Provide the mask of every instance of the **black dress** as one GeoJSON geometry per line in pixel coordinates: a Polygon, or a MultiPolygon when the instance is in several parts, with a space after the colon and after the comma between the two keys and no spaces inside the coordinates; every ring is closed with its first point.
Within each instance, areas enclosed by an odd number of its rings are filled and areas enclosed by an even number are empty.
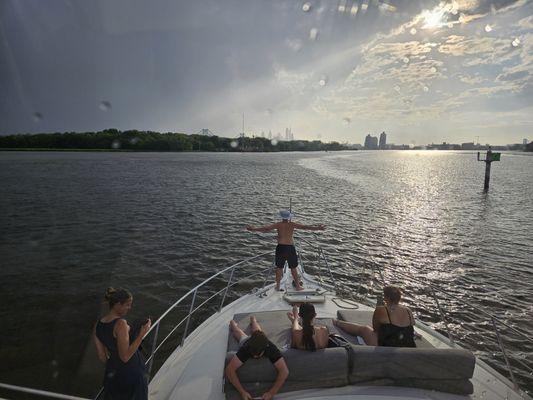
{"type": "Polygon", "coordinates": [[[120,318],[118,318],[110,322],[106,323],[99,321],[96,326],[96,336],[102,342],[109,352],[109,358],[106,363],[104,379],[104,398],[115,400],[146,400],[148,397],[148,389],[147,374],[144,361],[141,353],[137,350],[125,364],[119,357],[117,346],[117,341],[113,334],[113,330],[116,323],[120,318]]]}
{"type": "MultiPolygon", "coordinates": [[[[389,319],[389,323],[381,324],[378,331],[378,346],[399,347],[416,347],[414,340],[414,330],[413,325],[402,327],[392,324],[387,306],[385,307],[389,319]]],[[[411,323],[414,324],[410,311],[408,311],[411,323]]]]}

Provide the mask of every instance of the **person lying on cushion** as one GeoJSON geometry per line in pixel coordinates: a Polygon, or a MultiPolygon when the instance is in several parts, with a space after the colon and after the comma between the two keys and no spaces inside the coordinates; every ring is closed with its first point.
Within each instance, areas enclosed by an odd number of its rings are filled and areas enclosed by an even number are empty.
{"type": "Polygon", "coordinates": [[[257,322],[256,318],[252,315],[250,318],[251,336],[247,335],[237,324],[234,320],[230,320],[230,327],[233,335],[239,344],[239,349],[236,354],[230,361],[225,370],[226,377],[233,385],[240,394],[243,400],[252,400],[253,398],[245,389],[240,382],[236,372],[248,359],[253,358],[257,359],[263,357],[267,357],[272,363],[277,371],[277,377],[272,387],[262,395],[261,399],[266,400],[272,399],[282,386],[289,375],[289,371],[284,359],[281,354],[280,350],[268,339],[257,322]]]}

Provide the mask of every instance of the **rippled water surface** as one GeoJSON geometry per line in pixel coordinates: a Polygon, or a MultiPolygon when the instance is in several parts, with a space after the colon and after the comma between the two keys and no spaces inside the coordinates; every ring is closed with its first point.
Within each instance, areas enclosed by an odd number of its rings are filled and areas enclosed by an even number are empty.
{"type": "MultiPolygon", "coordinates": [[[[246,233],[244,225],[275,222],[277,210],[287,207],[291,196],[297,220],[304,223],[324,223],[328,229],[318,237],[332,265],[335,277],[355,293],[361,289],[376,290],[382,274],[385,280],[403,285],[407,302],[420,318],[442,331],[446,330],[428,290],[428,282],[451,296],[440,298],[440,304],[449,316],[449,327],[457,342],[474,350],[501,371],[504,367],[491,326],[483,312],[494,314],[508,325],[526,332],[533,330],[533,265],[532,157],[526,154],[503,154],[501,163],[493,163],[490,194],[482,193],[484,166],[469,152],[383,152],[246,154],[188,153],[89,153],[46,152],[0,153],[0,257],[2,288],[0,296],[0,381],[89,396],[101,382],[100,370],[95,371],[89,332],[102,309],[101,298],[106,286],[126,286],[134,293],[134,308],[130,319],[160,315],[176,298],[220,268],[240,259],[274,248],[274,236],[246,233]],[[419,280],[406,279],[405,273],[419,280]]],[[[533,346],[506,326],[500,326],[511,355],[531,367],[533,346]]],[[[532,390],[531,376],[524,365],[515,364],[521,384],[532,390]]]]}

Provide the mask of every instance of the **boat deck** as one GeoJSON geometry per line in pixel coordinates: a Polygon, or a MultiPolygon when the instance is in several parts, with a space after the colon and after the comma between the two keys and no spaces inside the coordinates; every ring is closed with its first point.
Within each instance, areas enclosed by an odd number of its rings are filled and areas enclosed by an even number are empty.
{"type": "MultiPolygon", "coordinates": [[[[272,284],[257,292],[241,297],[210,317],[186,338],[183,347],[179,347],[171,354],[152,380],[149,387],[149,395],[151,400],[175,399],[224,400],[224,366],[227,350],[229,330],[229,322],[235,314],[256,313],[267,311],[289,311],[292,306],[283,298],[287,292],[290,296],[293,291],[285,274],[282,282],[285,292],[276,292],[272,284]]],[[[430,390],[389,386],[346,386],[333,388],[304,390],[277,394],[275,399],[345,399],[349,398],[382,399],[463,399],[467,398],[490,399],[521,399],[508,380],[483,362],[477,359],[473,377],[474,395],[462,396],[430,390]]],[[[314,303],[318,318],[336,318],[338,310],[343,306],[347,309],[354,305],[340,300],[332,291],[324,293],[326,300],[322,303],[314,303]]],[[[448,339],[417,321],[416,330],[423,338],[424,347],[449,348],[448,339]]],[[[308,294],[318,289],[324,291],[311,277],[304,274],[304,285],[308,294]]],[[[370,315],[374,308],[358,304],[359,316],[370,315]]],[[[369,324],[371,322],[362,320],[358,322],[369,324]]],[[[287,327],[291,327],[288,318],[287,327]]]]}

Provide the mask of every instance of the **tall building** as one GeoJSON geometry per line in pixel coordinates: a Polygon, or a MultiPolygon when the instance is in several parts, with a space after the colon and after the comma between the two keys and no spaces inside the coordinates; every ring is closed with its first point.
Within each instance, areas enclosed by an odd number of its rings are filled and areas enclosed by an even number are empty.
{"type": "Polygon", "coordinates": [[[378,149],[378,138],[369,134],[365,137],[364,147],[365,149],[372,150],[378,149]]]}
{"type": "Polygon", "coordinates": [[[383,132],[380,134],[379,141],[379,149],[385,149],[386,147],[386,136],[387,136],[385,132],[383,132]]]}
{"type": "Polygon", "coordinates": [[[523,144],[525,147],[528,143],[528,139],[524,138],[523,140],[523,144]]]}

